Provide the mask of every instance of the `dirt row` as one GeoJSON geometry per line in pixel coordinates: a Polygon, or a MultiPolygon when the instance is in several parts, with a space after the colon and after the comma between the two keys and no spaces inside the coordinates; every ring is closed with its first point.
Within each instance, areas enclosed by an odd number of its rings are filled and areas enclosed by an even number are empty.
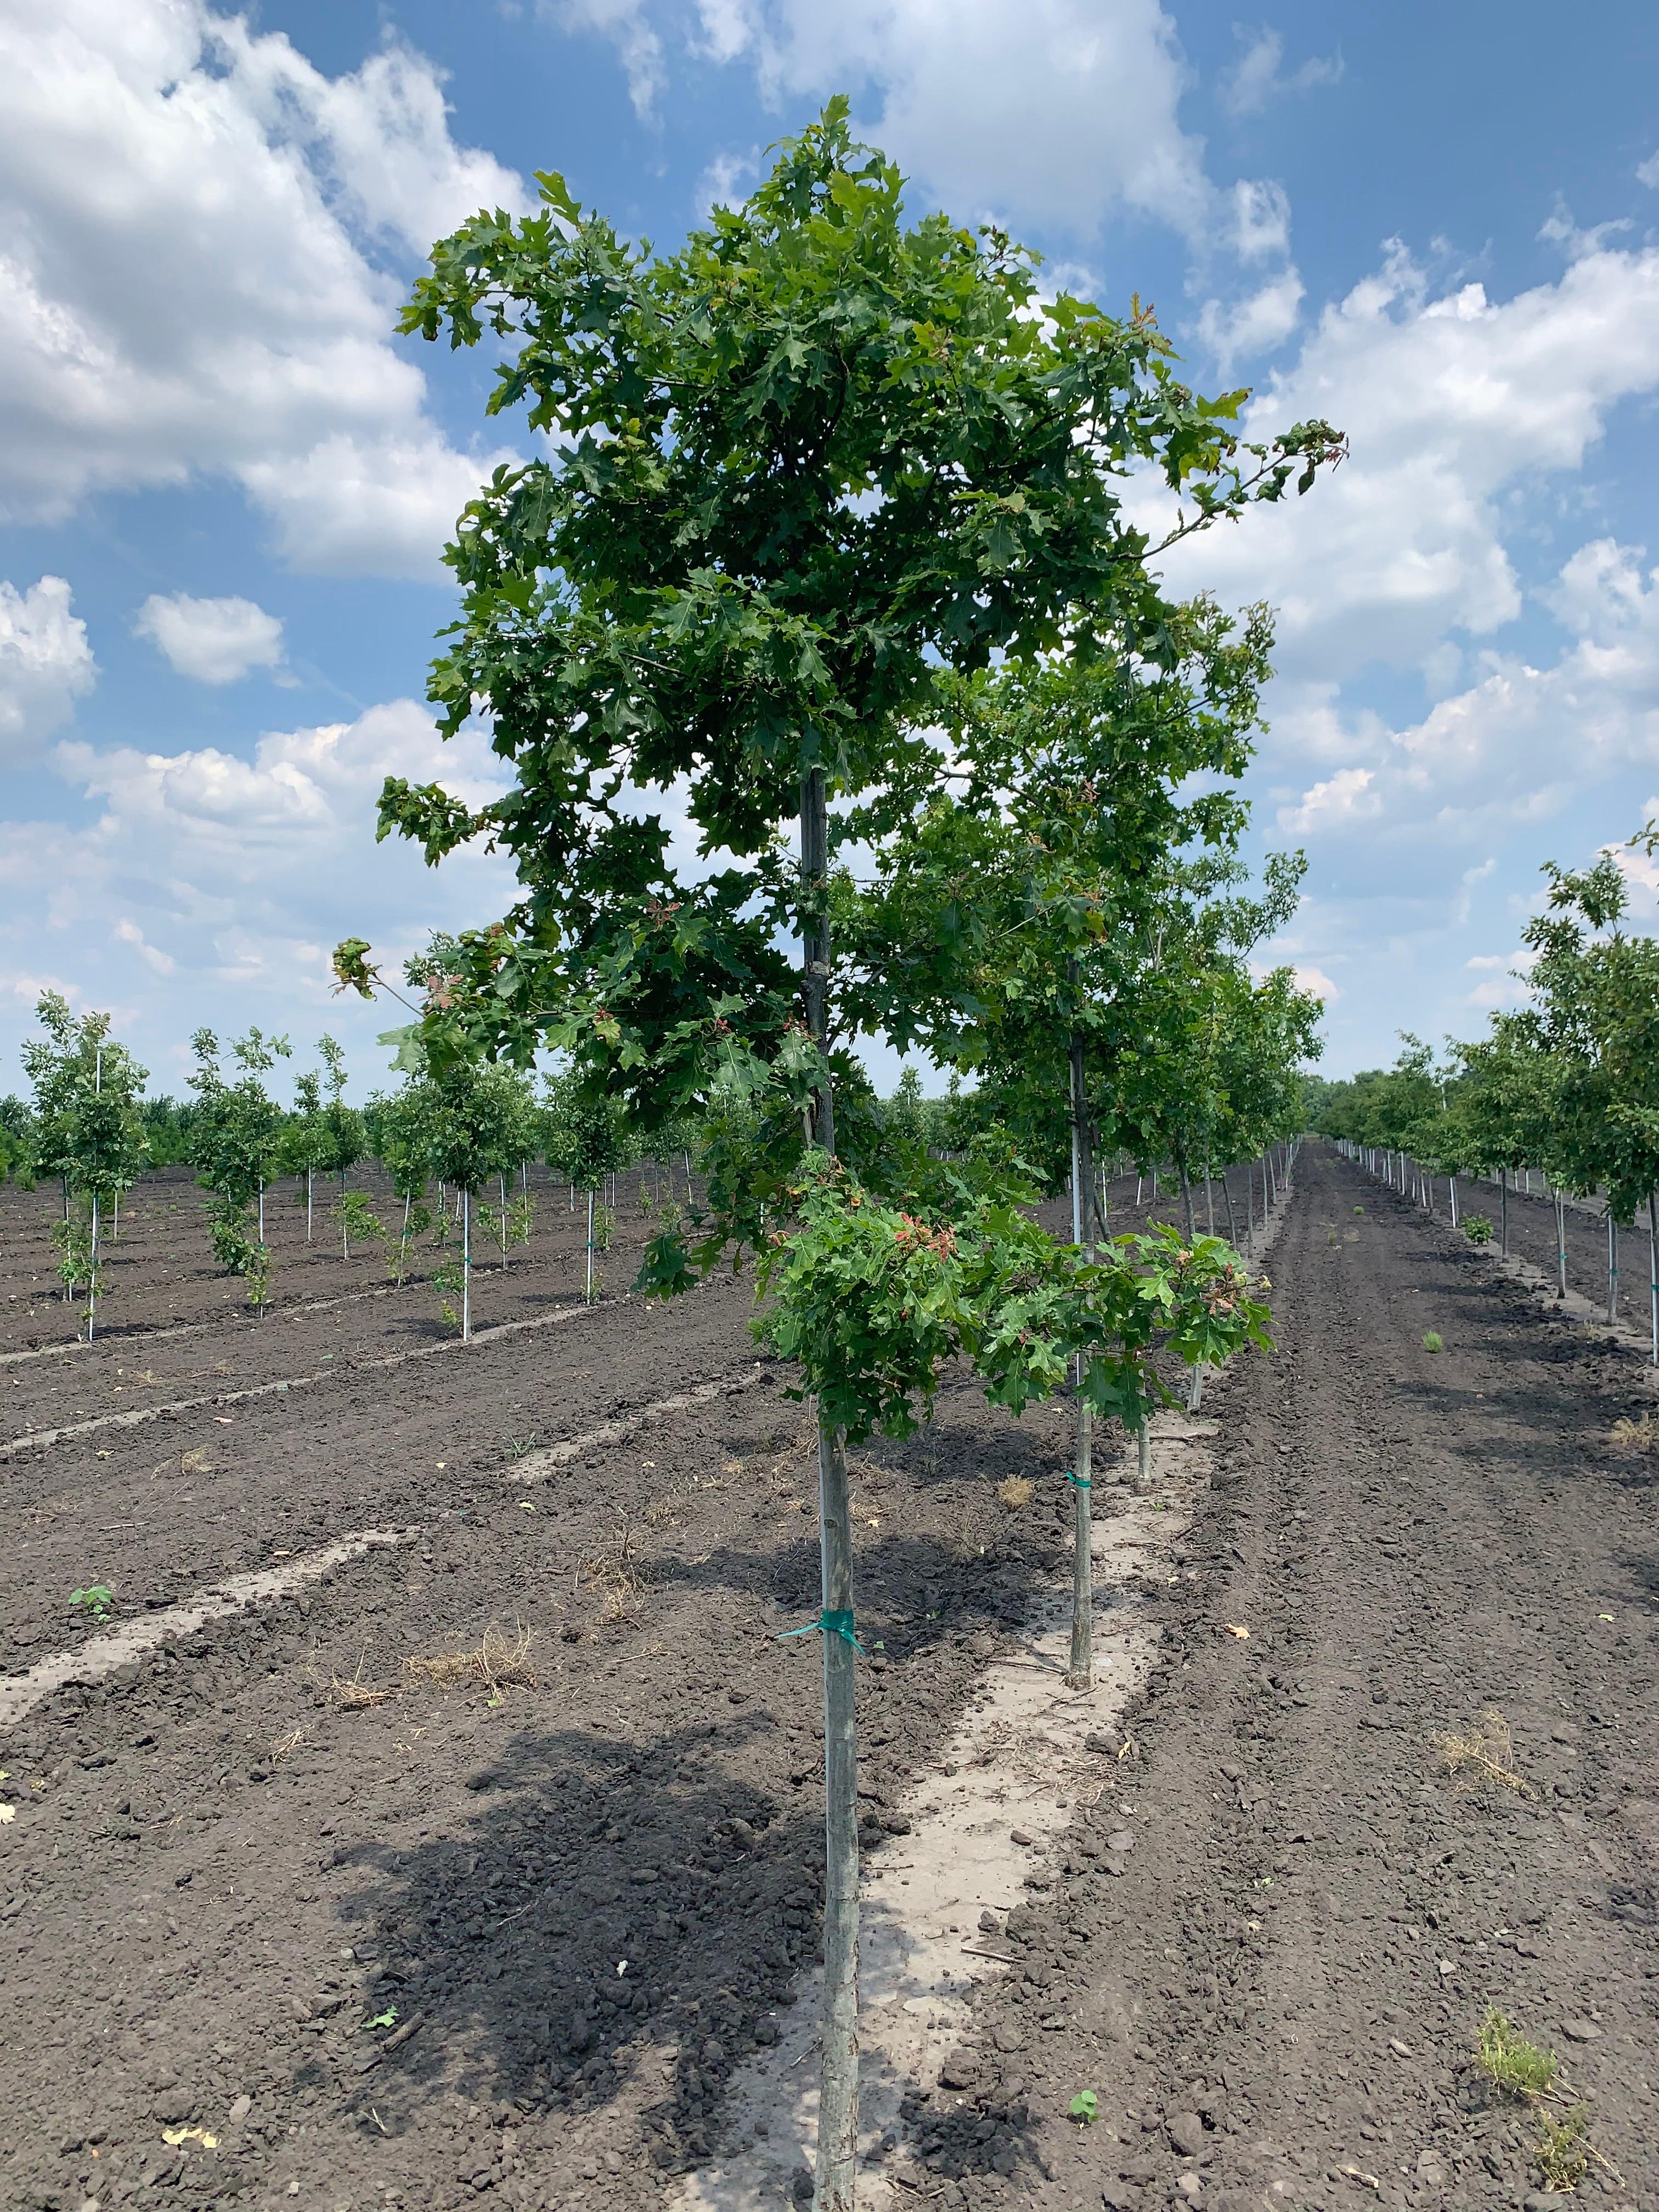
{"type": "MultiPolygon", "coordinates": [[[[155,1330],[247,1319],[245,1285],[216,1266],[210,1242],[210,1197],[186,1167],[146,1173],[121,1206],[119,1238],[104,1234],[98,1332],[106,1340],[138,1343],[155,1330]]],[[[319,1301],[393,1295],[392,1258],[404,1210],[382,1170],[368,1163],[350,1174],[349,1188],[365,1198],[387,1237],[358,1242],[343,1254],[340,1228],[330,1212],[338,1195],[333,1177],[317,1180],[309,1241],[303,1184],[287,1178],[267,1191],[264,1230],[271,1256],[270,1304],[285,1316],[319,1301]]],[[[65,1344],[86,1334],[85,1296],[64,1299],[50,1238],[63,1203],[56,1185],[31,1191],[0,1185],[0,1352],[65,1344]]],[[[507,1319],[520,1310],[526,1281],[540,1267],[556,1267],[568,1287],[583,1288],[586,1235],[585,1201],[535,1167],[527,1184],[534,1211],[530,1243],[510,1249],[506,1267],[483,1224],[474,1231],[475,1294],[485,1318],[507,1319]]],[[[684,1172],[678,1167],[635,1170],[617,1178],[614,1248],[597,1262],[604,1277],[618,1286],[632,1277],[646,1240],[660,1227],[666,1208],[687,1202],[684,1172]]],[[[458,1227],[441,1249],[430,1235],[415,1241],[399,1307],[434,1331],[440,1325],[433,1270],[459,1249],[458,1227]]],[[[480,1193],[480,1200],[499,1206],[494,1188],[480,1193]]],[[[508,1180],[509,1204],[521,1194],[508,1180]]]]}
{"type": "MultiPolygon", "coordinates": [[[[1567,1286],[1605,1313],[1608,1297],[1608,1238],[1604,1216],[1580,1203],[1570,1200],[1564,1212],[1567,1286]]],[[[1509,1197],[1509,1249],[1544,1273],[1553,1285],[1559,1280],[1557,1230],[1553,1200],[1511,1188],[1509,1197]]],[[[1618,1317],[1639,1329],[1650,1321],[1650,1253],[1646,1223],[1617,1230],[1618,1317]]],[[[1472,1214],[1481,1214],[1492,1224],[1494,1249],[1501,1240],[1502,1194],[1497,1186],[1468,1176],[1458,1178],[1459,1223],[1472,1214]]],[[[1449,1186],[1443,1177],[1433,1182],[1435,1218],[1449,1222],[1449,1186]]]]}
{"type": "MultiPolygon", "coordinates": [[[[125,1496],[161,1597],[204,1511],[214,1556],[264,1557],[374,1519],[412,1532],[282,1606],[213,1628],[34,1711],[1,1750],[0,1940],[13,2156],[0,2185],[18,2205],[267,2203],[622,2207],[664,2199],[724,2136],[732,2070],[766,2044],[817,1942],[821,1759],[814,1639],[782,1638],[817,1606],[811,1427],[775,1366],[755,1376],[741,1283],[664,1310],[618,1304],[439,1362],[452,1437],[360,1370],[337,1390],[251,1411],[231,1480],[203,1488],[69,1444],[4,1472],[11,1534],[35,1510],[9,1500],[55,1467],[84,1509],[125,1496]],[[568,1439],[688,1380],[727,1381],[714,1401],[587,1449],[526,1493],[479,1402],[568,1439]]],[[[1537,2205],[1536,2119],[1484,2085],[1472,2057],[1487,2004],[1563,2055],[1596,2151],[1583,2193],[1644,2206],[1659,2188],[1659,2092],[1651,2062],[1659,1976],[1659,1759],[1655,1462],[1638,1429],[1655,1403],[1640,1358],[1559,1318],[1418,1209],[1310,1146],[1273,1260],[1276,1345],[1217,1395],[1216,1479],[1152,1598],[1164,1620],[1160,1662],[1050,1865],[1001,1931],[1018,1963],[981,1991],[972,2033],[904,2106],[925,2201],[969,2211],[1181,2206],[1537,2205]],[[1467,1786],[1436,1747],[1497,1710],[1521,1788],[1467,1786]]],[[[902,1850],[911,1792],[1066,1559],[1066,1408],[1012,1422],[957,1382],[921,1437],[857,1454],[863,1834],[873,1863],[902,1850]],[[1031,1502],[1011,1511],[997,1492],[1010,1474],[1033,1480],[1031,1502]]]]}

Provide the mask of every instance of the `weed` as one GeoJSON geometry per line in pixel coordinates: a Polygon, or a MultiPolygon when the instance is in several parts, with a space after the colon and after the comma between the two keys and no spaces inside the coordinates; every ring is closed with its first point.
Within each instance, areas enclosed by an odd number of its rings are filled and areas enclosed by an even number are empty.
{"type": "Polygon", "coordinates": [[[321,1698],[331,1701],[340,1711],[355,1711],[373,1708],[390,1700],[397,1692],[395,1685],[375,1686],[363,1680],[368,1653],[366,1645],[353,1676],[347,1680],[332,1673],[325,1678],[314,1661],[305,1669],[305,1678],[321,1698]]]}
{"type": "Polygon", "coordinates": [[[110,1586],[95,1584],[75,1589],[71,1594],[70,1601],[71,1607],[82,1610],[94,1620],[100,1622],[108,1619],[113,1609],[113,1593],[110,1586]]]}
{"type": "Polygon", "coordinates": [[[608,1251],[615,1228],[616,1218],[614,1211],[610,1206],[601,1204],[595,1206],[593,1217],[593,1242],[595,1249],[599,1251],[608,1251]]]}
{"type": "Polygon", "coordinates": [[[256,1312],[262,1312],[268,1304],[271,1273],[271,1259],[268,1246],[261,1243],[251,1246],[246,1263],[243,1270],[247,1303],[254,1307],[256,1312]]]}
{"type": "Polygon", "coordinates": [[[343,1255],[349,1259],[350,1243],[354,1238],[360,1242],[385,1241],[389,1234],[386,1225],[374,1212],[366,1195],[358,1191],[343,1191],[340,1199],[330,1210],[330,1218],[339,1224],[342,1232],[343,1255]]]}
{"type": "Polygon", "coordinates": [[[396,2006],[388,2006],[383,2013],[364,2021],[363,2027],[369,2031],[388,2029],[396,2025],[398,2016],[396,2006]]]}
{"type": "Polygon", "coordinates": [[[1592,2160],[1620,2187],[1623,2178],[1589,2139],[1589,2118],[1583,2102],[1564,2103],[1573,2093],[1564,2075],[1558,2057],[1523,2038],[1496,2006],[1488,2004],[1478,2033],[1475,2056],[1480,2069],[1501,2092],[1528,2107],[1537,2120],[1540,2132],[1533,2146],[1533,2158],[1547,2191],[1571,2192],[1583,2178],[1592,2160]]]}
{"type": "Polygon", "coordinates": [[[409,1273],[414,1244],[432,1225],[432,1214],[425,1203],[413,1203],[410,1207],[406,1220],[398,1237],[388,1241],[388,1265],[396,1287],[401,1289],[409,1273]]]}
{"type": "Polygon", "coordinates": [[[1515,1767],[1512,1734],[1506,1718],[1496,1709],[1487,1709],[1467,1731],[1450,1730],[1433,1739],[1449,1771],[1464,1786],[1479,1788],[1496,1785],[1530,1797],[1532,1790],[1515,1767]]]}
{"type": "Polygon", "coordinates": [[[1489,1218],[1478,1213],[1466,1216],[1461,1225],[1467,1239],[1477,1246],[1483,1246],[1491,1241],[1493,1232],[1493,1224],[1489,1218]]]}
{"type": "Polygon", "coordinates": [[[1557,2055],[1542,2050],[1522,2037],[1496,2007],[1489,2004],[1480,2024],[1475,2053],[1481,2069],[1498,2087],[1512,2096],[1527,2100],[1549,2096],[1556,2092],[1560,2068],[1557,2055]]]}
{"type": "Polygon", "coordinates": [[[1613,1424],[1611,1432],[1611,1441],[1615,1449],[1624,1452],[1650,1453],[1659,1443],[1659,1427],[1652,1413],[1649,1411],[1636,1418],[1622,1417],[1613,1424]]]}
{"type": "Polygon", "coordinates": [[[204,1448],[194,1448],[182,1454],[180,1461],[180,1472],[186,1476],[206,1476],[214,1471],[204,1448]]]}
{"type": "Polygon", "coordinates": [[[1034,1486],[1030,1479],[1021,1476],[1008,1476],[999,1484],[997,1492],[1000,1503],[1010,1512],[1018,1510],[1029,1503],[1033,1494],[1034,1486]]]}
{"type": "Polygon", "coordinates": [[[434,1270],[431,1279],[432,1286],[440,1292],[440,1316],[447,1326],[458,1329],[462,1326],[462,1315],[452,1300],[459,1301],[463,1296],[465,1285],[465,1270],[462,1258],[453,1257],[446,1260],[434,1270]]]}
{"type": "Polygon", "coordinates": [[[1577,2105],[1559,2118],[1547,2112],[1538,2114],[1540,2132],[1533,2152],[1547,2191],[1565,2192],[1574,2190],[1587,2172],[1591,2150],[1588,2140],[1588,2121],[1583,2106],[1577,2105]]]}
{"type": "Polygon", "coordinates": [[[1355,1215],[1363,1215],[1364,1210],[1363,1206],[1356,1205],[1353,1209],[1355,1215]]]}
{"type": "Polygon", "coordinates": [[[533,1431],[522,1438],[508,1435],[502,1437],[504,1448],[510,1460],[519,1460],[538,1449],[539,1440],[537,1433],[533,1431]]]}
{"type": "Polygon", "coordinates": [[[1443,1351],[1443,1341],[1438,1333],[1431,1330],[1425,1333],[1422,1340],[1424,1350],[1431,1354],[1437,1354],[1443,1351]]]}
{"type": "Polygon", "coordinates": [[[270,1759],[273,1765],[279,1764],[301,1747],[304,1740],[302,1729],[295,1728],[279,1739],[270,1748],[270,1759]]]}
{"type": "Polygon", "coordinates": [[[634,1552],[633,1531],[625,1516],[622,1516],[617,1538],[612,1547],[582,1562],[582,1571],[607,1591],[609,1601],[608,1620],[620,1620],[635,1610],[644,1596],[648,1583],[646,1571],[634,1552]]]}
{"type": "Polygon", "coordinates": [[[508,1686],[538,1687],[538,1679],[530,1657],[532,1632],[516,1622],[511,1636],[491,1623],[478,1646],[468,1650],[443,1652],[427,1658],[411,1658],[405,1662],[405,1672],[441,1687],[451,1688],[477,1684],[487,1686],[494,1697],[508,1686]]]}
{"type": "Polygon", "coordinates": [[[1338,1246],[1340,1243],[1339,1236],[1334,1229],[1328,1232],[1328,1244],[1331,1246],[1338,1246]]]}
{"type": "Polygon", "coordinates": [[[1068,2115],[1081,2125],[1091,2124],[1097,2121],[1099,2113],[1097,2093],[1085,2089],[1073,2096],[1068,2106],[1068,2115]]]}

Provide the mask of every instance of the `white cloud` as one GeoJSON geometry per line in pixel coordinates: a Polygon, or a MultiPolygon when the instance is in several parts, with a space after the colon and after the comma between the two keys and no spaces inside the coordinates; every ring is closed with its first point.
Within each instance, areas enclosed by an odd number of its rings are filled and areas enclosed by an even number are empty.
{"type": "Polygon", "coordinates": [[[472,488],[495,456],[464,463],[426,419],[422,374],[390,342],[401,284],[378,264],[377,246],[419,249],[481,203],[521,202],[520,182],[488,156],[457,148],[449,137],[439,78],[421,56],[392,46],[347,76],[325,77],[279,33],[260,34],[193,0],[63,0],[0,15],[0,306],[9,339],[0,362],[0,511],[15,520],[59,520],[94,492],[182,484],[201,476],[229,477],[276,520],[284,551],[300,565],[430,576],[457,510],[456,483],[472,488]],[[411,456],[430,464],[410,480],[411,456]]]}
{"type": "Polygon", "coordinates": [[[1289,252],[1290,210],[1288,198],[1281,185],[1271,180],[1239,180],[1235,184],[1232,195],[1234,224],[1237,249],[1243,259],[1250,260],[1289,252]]]}
{"type": "Polygon", "coordinates": [[[96,665],[88,643],[84,623],[70,612],[71,592],[65,580],[47,574],[22,593],[9,582],[0,580],[0,762],[12,766],[37,751],[43,741],[71,716],[76,698],[89,691],[95,679],[96,665]]]}
{"type": "Polygon", "coordinates": [[[1381,811],[1381,796],[1371,788],[1375,775],[1370,769],[1348,768],[1315,785],[1304,794],[1299,805],[1279,809],[1279,827],[1291,836],[1346,827],[1373,817],[1381,811]]]}
{"type": "MultiPolygon", "coordinates": [[[[1310,58],[1288,76],[1279,74],[1283,56],[1283,35],[1274,28],[1264,27],[1254,34],[1244,53],[1223,81],[1222,104],[1237,117],[1259,113],[1278,97],[1338,82],[1345,72],[1340,53],[1328,58],[1310,58]]],[[[1250,36],[1243,27],[1235,27],[1240,38],[1250,36]]]]}
{"type": "Polygon", "coordinates": [[[132,946],[155,974],[165,977],[175,972],[178,964],[173,957],[149,943],[140,928],[128,918],[121,917],[114,924],[111,934],[118,942],[132,946]]]}
{"type": "Polygon", "coordinates": [[[653,119],[666,81],[661,40],[647,16],[641,0],[540,0],[539,13],[567,30],[592,32],[615,46],[623,68],[633,106],[641,119],[653,119]]]}
{"type": "Polygon", "coordinates": [[[1659,387],[1659,249],[1590,251],[1571,264],[1558,280],[1497,303],[1476,283],[1441,296],[1397,243],[1379,270],[1324,312],[1294,364],[1273,376],[1246,413],[1252,436],[1320,416],[1352,434],[1352,459],[1309,497],[1255,514],[1244,529],[1208,534],[1169,562],[1173,579],[1208,584],[1230,601],[1268,598],[1279,610],[1279,667],[1300,686],[1334,683],[1370,660],[1420,667],[1455,629],[1488,635],[1520,612],[1522,591],[1505,543],[1516,523],[1510,495],[1581,468],[1620,402],[1659,387]]]}
{"type": "Polygon", "coordinates": [[[770,99],[853,91],[861,127],[937,200],[964,217],[992,213],[1074,235],[1092,235],[1107,217],[1125,212],[1158,218],[1196,240],[1213,212],[1200,140],[1182,129],[1176,110],[1188,78],[1172,20],[1154,0],[700,0],[706,49],[720,60],[750,59],[770,99]],[[878,111],[864,116],[857,94],[874,93],[878,111]]]}
{"type": "Polygon", "coordinates": [[[257,667],[275,670],[282,667],[283,623],[250,600],[238,597],[198,599],[179,592],[171,595],[151,595],[142,605],[134,623],[135,633],[151,640],[177,672],[209,684],[220,685],[236,681],[257,667]]]}
{"type": "Polygon", "coordinates": [[[1659,188],[1659,151],[1638,166],[1635,173],[1638,182],[1650,188],[1659,188]]]}
{"type": "Polygon", "coordinates": [[[1236,360],[1260,356],[1281,345],[1295,330],[1304,289],[1297,268],[1291,265],[1246,297],[1228,307],[1213,299],[1204,305],[1199,321],[1200,334],[1216,357],[1220,375],[1229,378],[1236,360]]]}
{"type": "Polygon", "coordinates": [[[1322,969],[1310,963],[1298,963],[1293,967],[1292,973],[1297,988],[1317,997],[1323,1002],[1333,1002],[1341,996],[1340,991],[1322,969]]]}

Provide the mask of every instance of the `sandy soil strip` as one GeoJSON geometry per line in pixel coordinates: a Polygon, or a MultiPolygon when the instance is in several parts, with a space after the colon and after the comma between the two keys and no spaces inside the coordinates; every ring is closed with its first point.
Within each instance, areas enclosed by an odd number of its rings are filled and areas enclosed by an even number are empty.
{"type": "Polygon", "coordinates": [[[165,1643],[252,1606],[272,1602],[339,1565],[373,1549],[397,1546],[418,1533],[415,1528],[361,1531],[282,1565],[235,1576],[203,1591],[194,1599],[133,1620],[106,1635],[93,1638],[75,1650],[50,1656],[21,1674],[0,1680],[0,1725],[14,1724],[54,1691],[70,1683],[95,1683],[165,1643]]]}
{"type": "MultiPolygon", "coordinates": [[[[1078,1805],[1097,1801],[1116,1755],[1107,1746],[1152,1662],[1158,1635],[1133,1587],[1137,1577],[1170,1574],[1170,1557],[1212,1473],[1213,1422],[1170,1412],[1153,1421],[1152,1493],[1127,1494],[1127,1510],[1094,1522],[1096,1684],[1085,1692],[1068,1686],[1070,1583],[1052,1589],[1014,1650],[987,1668],[980,1696],[933,1771],[903,1802],[913,1826],[863,1868],[860,1937],[860,2212],[895,2212],[924,2199],[931,2176],[911,2158],[898,2108],[908,2088],[938,2084],[956,2046],[974,2031],[969,2000],[974,1982],[1004,1972],[1014,1954],[1000,1926],[1015,1905],[1065,1880],[1058,1862],[1078,1805]]],[[[811,1978],[777,2021],[778,2039],[732,2076],[724,2149],[672,2197],[677,2212],[775,2212],[791,2203],[793,2178],[813,2165],[821,1977],[811,1978]]],[[[1078,1839],[1100,1866],[1119,1868],[1139,1841],[1129,1799],[1122,1827],[1078,1839]]],[[[1136,1471],[1132,1445],[1112,1464],[1099,1437],[1095,1465],[1100,1491],[1130,1485],[1136,1471]]],[[[1258,1240],[1256,1265],[1274,1243],[1293,1187],[1287,1183],[1272,1224],[1258,1240]]],[[[1209,1394],[1225,1386],[1225,1374],[1210,1377],[1209,1394]]]]}
{"type": "MultiPolygon", "coordinates": [[[[172,1638],[191,1634],[207,1623],[252,1606],[270,1603],[368,1550],[395,1547],[420,1534],[419,1526],[360,1531],[276,1567],[245,1572],[208,1588],[186,1602],[155,1612],[69,1650],[51,1655],[20,1674],[0,1679],[0,1726],[15,1723],[56,1690],[69,1683],[94,1683],[172,1638]]],[[[755,1386],[763,1370],[757,1367],[652,1402],[635,1413],[521,1460],[512,1471],[514,1480],[538,1482],[581,1454],[625,1440],[656,1419],[755,1386]]],[[[494,1334],[537,1323],[507,1323],[494,1334]]]]}
{"type": "MultiPolygon", "coordinates": [[[[552,1314],[519,1319],[476,1330],[468,1343],[456,1338],[404,1352],[353,1360],[307,1375],[89,1419],[55,1428],[32,1431],[0,1443],[0,1461],[31,1450],[46,1449],[59,1442],[112,1429],[131,1429],[167,1416],[191,1412],[208,1407],[225,1407],[322,1383],[338,1377],[390,1370],[520,1333],[556,1325],[597,1309],[580,1304],[552,1314]]],[[[627,1295],[608,1303],[614,1305],[629,1302],[627,1295]]]]}

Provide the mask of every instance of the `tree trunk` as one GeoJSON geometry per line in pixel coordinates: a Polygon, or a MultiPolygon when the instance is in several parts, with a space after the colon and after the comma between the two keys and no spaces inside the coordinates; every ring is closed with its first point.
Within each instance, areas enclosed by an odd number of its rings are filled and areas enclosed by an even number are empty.
{"type": "Polygon", "coordinates": [[[1609,1208],[1607,1214],[1608,1267],[1608,1289],[1607,1317],[1609,1324],[1613,1324],[1617,1318],[1619,1273],[1618,1257],[1618,1224],[1609,1208]]]}
{"type": "MultiPolygon", "coordinates": [[[[1073,1480],[1074,1510],[1073,1606],[1068,1677],[1073,1687],[1089,1687],[1092,1676],[1092,1557],[1091,1516],[1092,1410],[1079,1388],[1076,1401],[1076,1466],[1073,1480]]],[[[1088,1261],[1095,1258],[1094,1175],[1087,1102],[1084,1038],[1074,1031],[1070,1042],[1069,1066],[1071,1094],[1074,1237],[1088,1261]],[[1089,1192],[1090,1218],[1081,1218],[1082,1193],[1089,1192]]]]}
{"type": "MultiPolygon", "coordinates": [[[[854,2212],[859,2109],[859,1866],[852,1545],[844,1434],[826,1419],[821,1402],[818,1407],[823,1674],[825,1735],[826,1853],[822,2043],[815,2212],[854,2212]]],[[[814,767],[802,780],[800,817],[802,991],[809,1031],[821,1052],[827,1049],[831,947],[825,896],[828,861],[827,794],[824,771],[814,767]]],[[[817,1092],[815,1138],[819,1147],[833,1157],[836,1148],[833,1091],[826,1074],[817,1092]]]]}
{"type": "Polygon", "coordinates": [[[1210,1160],[1206,1158],[1205,1170],[1206,1185],[1206,1233],[1213,1237],[1215,1230],[1212,1170],[1210,1160]]]}
{"type": "Polygon", "coordinates": [[[307,1243],[311,1243],[313,1236],[313,1169],[308,1165],[306,1171],[307,1213],[307,1243]]]}
{"type": "Polygon", "coordinates": [[[1196,1241],[1195,1219],[1190,1184],[1183,1163],[1180,1167],[1180,1180],[1187,1229],[1188,1242],[1189,1246],[1196,1241]]]}
{"type": "Polygon", "coordinates": [[[1650,1234],[1651,1354],[1652,1364],[1659,1369],[1659,1210],[1656,1206],[1655,1194],[1650,1191],[1648,1204],[1650,1234]]]}
{"type": "Polygon", "coordinates": [[[1248,1231],[1250,1256],[1254,1261],[1255,1243],[1255,1220],[1254,1206],[1254,1174],[1247,1163],[1247,1196],[1248,1231]]]}
{"type": "Polygon", "coordinates": [[[586,1195],[587,1226],[585,1301],[591,1304],[593,1297],[594,1252],[593,1232],[594,1193],[590,1189],[586,1195]]]}
{"type": "Polygon", "coordinates": [[[1509,1250],[1508,1234],[1509,1231],[1508,1206],[1509,1189],[1508,1185],[1508,1170],[1504,1167],[1499,1173],[1502,1226],[1501,1236],[1501,1251],[1507,1257],[1509,1250]]]}
{"type": "Polygon", "coordinates": [[[1229,1241],[1234,1249],[1237,1250],[1237,1223],[1235,1207],[1231,1189],[1229,1171],[1224,1169],[1222,1182],[1229,1228],[1229,1241]]]}
{"type": "Polygon", "coordinates": [[[1137,1435],[1137,1452],[1138,1459],[1136,1488],[1139,1494],[1149,1494],[1152,1486],[1152,1475],[1150,1431],[1144,1419],[1137,1435]]]}
{"type": "Polygon", "coordinates": [[[463,1233],[463,1308],[462,1319],[463,1341],[470,1341],[471,1333],[470,1297],[470,1189],[463,1186],[461,1196],[463,1233]]]}
{"type": "Polygon", "coordinates": [[[1566,1267],[1566,1253],[1565,1237],[1565,1200],[1559,1188],[1555,1194],[1555,1207],[1558,1248],[1558,1291],[1560,1297],[1565,1299],[1567,1287],[1566,1267]]]}

